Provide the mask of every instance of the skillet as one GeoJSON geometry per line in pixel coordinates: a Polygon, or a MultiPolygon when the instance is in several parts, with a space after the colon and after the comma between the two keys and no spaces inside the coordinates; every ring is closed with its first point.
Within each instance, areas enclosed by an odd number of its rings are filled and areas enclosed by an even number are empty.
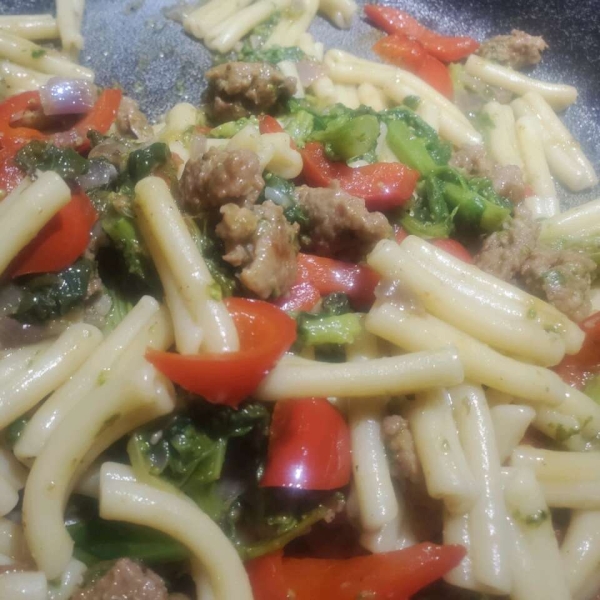
{"type": "MultiPolygon", "coordinates": [[[[555,80],[575,85],[579,91],[578,102],[567,110],[565,117],[567,125],[579,141],[598,172],[600,172],[600,0],[426,0],[397,0],[386,3],[403,8],[427,25],[443,33],[472,36],[479,40],[517,28],[543,36],[550,47],[534,74],[541,79],[555,80]]],[[[119,84],[131,96],[140,102],[142,110],[153,119],[163,114],[176,102],[187,101],[198,105],[204,86],[203,72],[212,64],[210,54],[201,43],[187,36],[180,25],[163,16],[164,9],[174,4],[177,0],[87,0],[83,31],[86,45],[81,57],[82,63],[96,70],[98,84],[108,86],[119,84]]],[[[311,30],[317,40],[326,42],[326,48],[337,47],[374,59],[369,49],[380,34],[358,15],[351,31],[339,31],[321,18],[316,18],[311,30]]],[[[54,0],[0,0],[0,14],[54,12],[54,0]]],[[[598,197],[597,189],[576,196],[561,192],[564,208],[598,197]]]]}

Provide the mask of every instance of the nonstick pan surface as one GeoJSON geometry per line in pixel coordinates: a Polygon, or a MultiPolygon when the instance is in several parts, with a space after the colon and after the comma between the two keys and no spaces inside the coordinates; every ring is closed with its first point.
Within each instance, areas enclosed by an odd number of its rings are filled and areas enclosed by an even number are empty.
{"type": "MultiPolygon", "coordinates": [[[[526,2],[511,0],[400,0],[387,3],[405,9],[429,26],[448,34],[465,34],[481,39],[518,28],[533,34],[543,35],[550,47],[534,74],[541,79],[562,81],[576,86],[580,93],[578,102],[567,111],[564,119],[600,173],[600,0],[530,0],[526,2]]],[[[86,45],[81,58],[83,63],[96,71],[98,84],[108,86],[118,84],[130,95],[139,101],[143,110],[152,118],[157,118],[176,102],[185,101],[199,103],[204,85],[203,73],[211,64],[210,54],[201,43],[187,36],[180,25],[165,18],[163,11],[175,3],[170,0],[87,0],[84,28],[86,45]]],[[[351,31],[339,31],[321,18],[316,19],[311,30],[317,39],[324,42],[327,48],[337,47],[370,57],[370,47],[380,34],[359,15],[351,31]]],[[[54,0],[0,0],[0,14],[54,12],[54,0]]],[[[598,196],[597,189],[579,196],[563,195],[563,205],[573,205],[598,196]]]]}

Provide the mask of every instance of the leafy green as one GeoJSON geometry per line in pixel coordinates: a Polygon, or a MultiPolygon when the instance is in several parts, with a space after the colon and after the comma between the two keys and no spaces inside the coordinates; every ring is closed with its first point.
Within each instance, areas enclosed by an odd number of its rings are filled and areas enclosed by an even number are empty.
{"type": "Polygon", "coordinates": [[[111,297],[111,308],[105,320],[105,324],[102,332],[106,335],[116,327],[133,308],[133,303],[116,290],[111,288],[105,287],[105,292],[111,297]]]}
{"type": "Polygon", "coordinates": [[[52,144],[37,140],[30,142],[18,151],[15,157],[15,163],[29,174],[34,174],[37,170],[46,171],[54,171],[64,179],[69,180],[86,173],[89,168],[89,162],[74,150],[71,148],[58,148],[52,144]]]}
{"type": "Polygon", "coordinates": [[[258,126],[258,121],[256,117],[253,116],[249,117],[244,117],[237,120],[224,123],[210,130],[208,137],[212,138],[227,139],[231,138],[248,125],[252,124],[258,126]]]}
{"type": "Polygon", "coordinates": [[[308,215],[305,209],[298,203],[295,192],[295,186],[291,182],[272,173],[268,172],[264,174],[265,185],[258,200],[259,203],[269,200],[282,207],[286,218],[291,223],[297,223],[302,227],[308,227],[309,223],[308,215]]]}
{"type": "Polygon", "coordinates": [[[167,144],[160,142],[156,142],[147,147],[134,151],[129,154],[127,168],[128,166],[128,172],[133,182],[137,182],[153,173],[155,169],[167,163],[171,157],[170,149],[167,144]]]}
{"type": "Polygon", "coordinates": [[[327,344],[351,344],[361,332],[361,324],[359,315],[350,313],[339,316],[330,316],[312,315],[309,313],[303,313],[297,319],[298,335],[301,340],[307,345],[313,346],[327,344]]]}
{"type": "Polygon", "coordinates": [[[218,287],[220,295],[226,297],[232,296],[236,292],[238,285],[235,277],[233,268],[221,258],[224,253],[222,242],[212,234],[215,228],[211,228],[208,218],[193,219],[186,216],[186,223],[194,241],[205,261],[210,273],[218,287]]]}
{"type": "Polygon", "coordinates": [[[19,283],[22,293],[22,297],[14,318],[24,323],[41,323],[64,316],[76,307],[82,306],[86,297],[88,287],[94,268],[93,263],[86,259],[81,259],[60,273],[29,276],[19,279],[19,283]]]}
{"type": "Polygon", "coordinates": [[[313,131],[314,127],[314,116],[310,113],[304,110],[298,110],[297,112],[285,116],[281,119],[283,128],[290,136],[298,146],[302,148],[313,131]]]}
{"type": "Polygon", "coordinates": [[[326,154],[333,160],[349,161],[355,159],[371,152],[375,149],[380,131],[379,122],[376,116],[366,114],[351,118],[341,117],[330,121],[324,130],[318,131],[312,135],[312,139],[324,143],[326,154]]]}
{"type": "Polygon", "coordinates": [[[115,214],[112,215],[104,217],[101,221],[102,228],[109,238],[115,247],[122,254],[128,272],[144,279],[148,277],[149,270],[153,269],[150,258],[134,219],[133,218],[115,214]]]}
{"type": "Polygon", "coordinates": [[[306,54],[298,47],[283,47],[274,45],[267,48],[253,49],[244,49],[237,55],[237,59],[246,62],[264,62],[274,64],[284,61],[298,62],[306,58],[306,54]]]}
{"type": "Polygon", "coordinates": [[[323,313],[329,316],[340,316],[352,312],[352,310],[348,296],[341,292],[337,292],[330,294],[323,299],[321,305],[321,309],[323,313]]]}
{"type": "Polygon", "coordinates": [[[437,167],[436,163],[429,153],[424,139],[417,137],[404,121],[397,120],[389,122],[386,140],[390,148],[401,162],[418,171],[423,175],[427,175],[437,167]]]}
{"type": "Polygon", "coordinates": [[[75,555],[89,566],[93,565],[101,561],[110,561],[125,557],[153,564],[176,562],[188,559],[190,555],[189,549],[168,536],[153,529],[129,523],[106,521],[95,516],[91,519],[79,520],[67,524],[67,529],[75,544],[75,555]]]}

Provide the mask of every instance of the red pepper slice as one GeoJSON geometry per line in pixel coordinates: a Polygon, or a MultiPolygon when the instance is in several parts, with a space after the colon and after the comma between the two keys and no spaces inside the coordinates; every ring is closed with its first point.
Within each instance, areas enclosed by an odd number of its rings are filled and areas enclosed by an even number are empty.
{"type": "Polygon", "coordinates": [[[447,63],[461,60],[473,53],[479,48],[479,43],[472,38],[463,36],[457,37],[442,35],[427,28],[404,11],[391,7],[365,5],[365,12],[367,17],[388,34],[403,34],[420,42],[428,53],[438,59],[447,63]]]}
{"type": "Polygon", "coordinates": [[[334,259],[299,253],[298,258],[298,271],[296,284],[307,283],[315,287],[323,297],[332,293],[341,292],[346,294],[357,309],[369,308],[375,300],[374,290],[379,281],[379,275],[366,265],[342,262],[334,259]]]}
{"type": "Polygon", "coordinates": [[[575,355],[567,355],[555,369],[565,382],[581,390],[593,375],[600,373],[600,312],[596,312],[581,322],[580,327],[585,331],[586,335],[583,345],[579,352],[575,355]]]}
{"type": "Polygon", "coordinates": [[[447,66],[433,56],[426,54],[423,62],[419,68],[414,73],[426,82],[439,92],[448,98],[453,100],[454,90],[452,80],[447,66]]]}
{"type": "Polygon", "coordinates": [[[414,72],[420,68],[426,56],[426,52],[420,43],[404,35],[398,34],[394,34],[382,38],[375,43],[372,48],[374,52],[384,59],[391,63],[414,72]]]}
{"type": "Polygon", "coordinates": [[[406,204],[413,194],[419,175],[417,171],[399,163],[376,163],[352,169],[343,162],[332,162],[325,155],[323,146],[316,142],[308,142],[301,151],[303,159],[303,175],[308,185],[315,187],[327,187],[337,180],[342,189],[350,194],[364,199],[366,206],[369,210],[385,210],[406,204]]]}
{"type": "Polygon", "coordinates": [[[10,98],[0,104],[0,136],[4,145],[6,139],[11,141],[13,153],[32,140],[44,140],[59,146],[67,146],[74,147],[81,151],[89,149],[89,141],[86,134],[91,130],[95,130],[105,134],[114,122],[122,97],[122,92],[117,89],[107,89],[102,92],[93,108],[72,128],[64,132],[46,134],[35,129],[26,127],[13,127],[11,123],[21,114],[26,111],[39,109],[41,105],[39,91],[26,92],[10,98]]]}
{"type": "Polygon", "coordinates": [[[289,600],[288,589],[284,577],[282,565],[282,553],[278,552],[273,554],[263,556],[249,561],[244,564],[247,571],[255,600],[289,600]]]}
{"type": "Polygon", "coordinates": [[[35,273],[58,272],[68,267],[83,254],[89,243],[91,229],[97,219],[97,215],[88,197],[82,192],[73,195],[71,201],[66,205],[48,222],[27,247],[23,249],[15,259],[9,270],[12,278],[23,275],[35,273]]]}
{"type": "Polygon", "coordinates": [[[308,282],[304,281],[299,283],[295,283],[285,294],[277,299],[275,303],[280,309],[286,312],[309,311],[314,308],[321,298],[321,295],[316,287],[308,282]]]}
{"type": "Polygon", "coordinates": [[[325,399],[313,399],[309,398],[283,401],[276,404],[272,418],[267,461],[264,474],[260,483],[261,487],[282,487],[307,490],[330,490],[344,487],[349,483],[351,474],[351,456],[349,428],[339,411],[325,399]]]}
{"type": "Polygon", "coordinates": [[[461,562],[467,552],[462,546],[450,545],[441,546],[428,543],[423,543],[402,550],[347,559],[320,559],[281,557],[281,553],[273,557],[265,557],[252,562],[251,569],[255,600],[271,600],[271,596],[263,595],[265,589],[281,592],[281,579],[276,571],[281,570],[286,587],[296,600],[355,600],[362,597],[377,600],[405,600],[417,592],[440,578],[461,562]],[[257,561],[265,561],[265,566],[257,565],[257,561]],[[275,582],[272,586],[268,587],[268,582],[275,582]]]}
{"type": "Polygon", "coordinates": [[[275,306],[263,301],[240,298],[227,298],[225,303],[234,321],[240,340],[240,351],[225,353],[210,353],[198,355],[183,355],[167,352],[149,351],[146,355],[147,360],[172,381],[189,391],[203,397],[209,402],[236,407],[257,388],[260,383],[281,357],[290,348],[296,337],[296,322],[275,306]]]}

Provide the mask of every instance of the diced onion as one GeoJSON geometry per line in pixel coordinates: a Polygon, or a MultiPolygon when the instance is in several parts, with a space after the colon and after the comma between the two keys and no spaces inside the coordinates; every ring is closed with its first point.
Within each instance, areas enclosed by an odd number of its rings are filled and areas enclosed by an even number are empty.
{"type": "Polygon", "coordinates": [[[89,112],[93,107],[97,98],[97,88],[89,82],[79,79],[68,79],[56,77],[49,80],[48,83],[40,88],[40,98],[44,114],[48,116],[79,114],[84,114],[89,112]]]}

